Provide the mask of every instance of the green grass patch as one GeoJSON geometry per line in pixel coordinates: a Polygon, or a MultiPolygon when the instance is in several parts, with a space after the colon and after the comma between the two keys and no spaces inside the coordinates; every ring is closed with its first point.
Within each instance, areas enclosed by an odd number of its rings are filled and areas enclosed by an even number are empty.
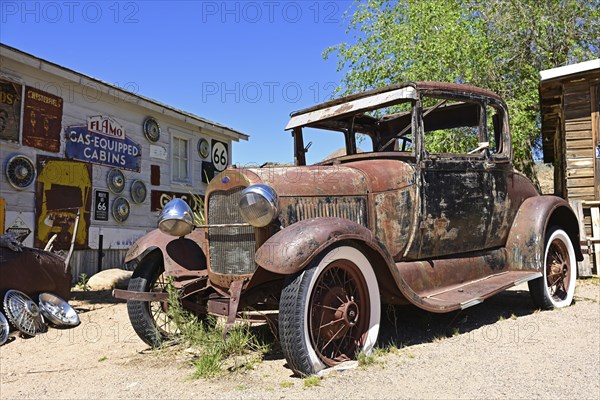
{"type": "Polygon", "coordinates": [[[174,324],[178,327],[182,343],[197,350],[197,355],[191,362],[195,369],[193,378],[209,378],[228,371],[232,372],[249,369],[253,369],[255,365],[261,362],[264,354],[269,350],[269,346],[252,332],[249,323],[237,323],[231,327],[225,336],[225,326],[219,323],[216,318],[209,316],[202,320],[182,308],[177,290],[173,286],[171,281],[167,287],[169,298],[169,306],[168,313],[174,324]]]}
{"type": "Polygon", "coordinates": [[[303,381],[303,385],[304,389],[306,389],[317,386],[320,386],[320,379],[319,377],[315,375],[313,375],[306,377],[303,381]]]}

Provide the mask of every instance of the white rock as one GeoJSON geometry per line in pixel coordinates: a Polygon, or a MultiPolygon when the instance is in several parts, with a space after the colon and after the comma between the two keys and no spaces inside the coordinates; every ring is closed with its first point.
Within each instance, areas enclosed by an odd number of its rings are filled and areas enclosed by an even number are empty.
{"type": "Polygon", "coordinates": [[[90,290],[108,290],[112,289],[116,287],[126,287],[131,276],[133,272],[120,269],[108,269],[100,272],[92,276],[88,281],[88,286],[90,290]]]}

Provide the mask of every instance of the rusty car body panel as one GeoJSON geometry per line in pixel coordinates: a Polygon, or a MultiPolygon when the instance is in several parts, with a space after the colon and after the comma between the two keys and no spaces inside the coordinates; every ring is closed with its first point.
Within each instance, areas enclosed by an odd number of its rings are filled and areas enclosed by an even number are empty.
{"type": "Polygon", "coordinates": [[[51,252],[22,246],[19,252],[6,247],[0,247],[0,298],[3,298],[5,292],[9,290],[18,290],[30,296],[36,296],[43,292],[53,293],[66,300],[70,299],[72,278],[70,267],[65,267],[65,259],[51,252]]]}
{"type": "Polygon", "coordinates": [[[203,276],[206,269],[206,247],[205,232],[200,229],[194,231],[185,237],[175,239],[157,229],[155,229],[145,235],[131,246],[125,256],[124,262],[128,263],[137,259],[141,259],[152,251],[160,251],[164,262],[165,273],[176,278],[186,278],[203,276]]]}
{"type": "MultiPolygon", "coordinates": [[[[577,219],[566,201],[555,196],[541,196],[529,180],[514,169],[507,106],[499,96],[485,89],[453,83],[408,82],[338,99],[294,113],[286,128],[292,131],[295,165],[241,168],[230,166],[209,182],[205,195],[206,224],[183,238],[174,238],[157,230],[140,239],[128,252],[127,260],[142,260],[149,254],[161,254],[165,273],[189,285],[195,274],[205,281],[201,293],[192,290],[202,310],[228,316],[228,322],[244,307],[278,306],[280,294],[289,281],[320,261],[324,254],[334,255],[337,248],[356,248],[366,257],[375,275],[382,303],[413,304],[430,312],[447,312],[472,306],[509,287],[543,276],[545,240],[549,226],[561,226],[572,241],[576,258],[582,258],[577,219]],[[303,128],[335,131],[345,136],[345,154],[307,166],[303,128]],[[251,226],[240,211],[240,202],[248,188],[261,188],[272,190],[277,212],[268,224],[251,226]],[[357,135],[362,135],[372,143],[372,150],[361,154],[357,147],[357,135]],[[466,150],[456,150],[453,141],[461,139],[466,150]],[[433,132],[450,138],[435,143],[433,132]]],[[[129,299],[150,301],[153,297],[130,292],[129,299]]],[[[127,292],[121,291],[118,296],[127,298],[127,292]]]]}

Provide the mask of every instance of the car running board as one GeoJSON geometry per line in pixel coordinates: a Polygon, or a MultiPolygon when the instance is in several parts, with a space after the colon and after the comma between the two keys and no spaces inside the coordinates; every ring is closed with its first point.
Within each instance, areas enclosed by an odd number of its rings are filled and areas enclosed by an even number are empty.
{"type": "Polygon", "coordinates": [[[450,286],[445,287],[432,291],[416,293],[420,298],[420,304],[415,304],[418,306],[432,312],[447,312],[470,307],[480,303],[492,296],[511,287],[516,286],[528,281],[541,277],[542,273],[535,271],[507,271],[478,279],[450,286]]]}

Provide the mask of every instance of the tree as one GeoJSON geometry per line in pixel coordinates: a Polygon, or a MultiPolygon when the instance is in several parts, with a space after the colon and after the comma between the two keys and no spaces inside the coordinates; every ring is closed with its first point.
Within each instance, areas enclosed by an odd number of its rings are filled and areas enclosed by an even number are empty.
{"type": "Polygon", "coordinates": [[[539,82],[539,71],[600,57],[600,0],[461,0],[368,0],[356,3],[355,11],[350,15],[347,33],[353,35],[353,43],[342,43],[327,49],[324,53],[325,59],[334,54],[338,57],[338,70],[346,73],[339,91],[347,94],[404,81],[433,80],[472,84],[490,89],[501,95],[507,102],[511,116],[515,163],[518,168],[534,179],[532,149],[539,152],[541,148],[538,88],[539,82]]]}

